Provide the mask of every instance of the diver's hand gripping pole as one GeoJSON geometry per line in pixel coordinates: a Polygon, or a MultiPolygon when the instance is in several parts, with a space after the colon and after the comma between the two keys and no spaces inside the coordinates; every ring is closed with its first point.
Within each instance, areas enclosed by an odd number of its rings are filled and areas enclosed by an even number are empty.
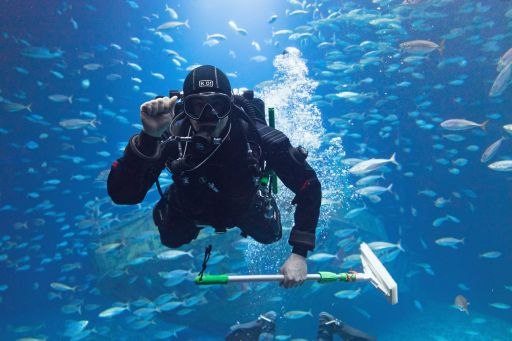
{"type": "MultiPolygon", "coordinates": [[[[364,273],[349,272],[345,273],[320,272],[316,274],[308,274],[305,280],[315,280],[321,283],[340,281],[345,282],[368,281],[383,293],[391,304],[396,304],[398,301],[398,293],[397,284],[383,265],[366,243],[360,243],[361,259],[364,273]]],[[[264,275],[205,275],[201,274],[195,278],[195,283],[199,285],[224,284],[232,282],[258,282],[281,281],[285,278],[282,274],[264,275]]]]}

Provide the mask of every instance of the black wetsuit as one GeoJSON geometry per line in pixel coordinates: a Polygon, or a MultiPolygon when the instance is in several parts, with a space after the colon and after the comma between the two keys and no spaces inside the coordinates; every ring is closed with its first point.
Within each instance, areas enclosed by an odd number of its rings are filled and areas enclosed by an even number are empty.
{"type": "MultiPolygon", "coordinates": [[[[198,224],[210,225],[220,231],[237,226],[242,230],[242,235],[247,235],[262,243],[271,243],[281,239],[281,225],[279,211],[273,198],[271,202],[273,215],[267,218],[258,191],[261,187],[255,164],[265,160],[285,185],[296,194],[292,203],[297,204],[294,216],[294,224],[288,242],[293,246],[293,252],[304,256],[315,247],[315,234],[321,200],[321,187],[315,172],[307,163],[298,149],[292,147],[287,137],[281,132],[260,123],[247,122],[247,116],[243,119],[239,108],[234,107],[230,119],[231,128],[219,148],[203,163],[205,157],[194,155],[193,149],[184,142],[173,141],[165,143],[142,132],[130,139],[123,156],[113,163],[108,179],[108,193],[116,204],[139,204],[165,167],[171,168],[172,162],[179,158],[180,151],[190,158],[192,166],[202,164],[196,169],[185,168],[172,173],[173,182],[155,208],[153,216],[159,230],[162,244],[171,247],[178,247],[196,238],[199,232],[198,224]],[[253,152],[249,156],[248,145],[253,152]]],[[[186,117],[173,124],[172,130],[174,135],[185,136],[191,131],[190,124],[186,117]]]]}

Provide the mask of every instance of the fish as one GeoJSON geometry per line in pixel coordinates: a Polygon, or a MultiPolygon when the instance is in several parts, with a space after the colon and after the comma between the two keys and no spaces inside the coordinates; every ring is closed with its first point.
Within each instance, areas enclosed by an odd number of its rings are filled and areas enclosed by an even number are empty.
{"type": "Polygon", "coordinates": [[[176,20],[178,19],[178,15],[176,11],[172,8],[170,7],[166,4],[165,5],[165,11],[169,14],[172,19],[176,20]]]}
{"type": "Polygon", "coordinates": [[[444,43],[444,39],[439,45],[433,42],[426,40],[413,40],[411,41],[404,42],[399,45],[401,49],[408,53],[424,55],[429,53],[435,50],[438,50],[440,54],[443,54],[444,48],[445,48],[444,43]]]}
{"type": "Polygon", "coordinates": [[[503,254],[501,252],[497,251],[489,251],[484,253],[483,253],[479,255],[479,257],[484,258],[490,259],[494,259],[499,257],[503,254]]]}
{"type": "Polygon", "coordinates": [[[259,43],[253,40],[251,43],[251,47],[252,45],[257,51],[261,51],[261,47],[260,47],[259,43]]]}
{"type": "Polygon", "coordinates": [[[503,172],[508,172],[512,171],[512,160],[500,160],[502,161],[497,161],[488,165],[488,169],[489,167],[491,170],[503,172]]]}
{"type": "Polygon", "coordinates": [[[489,92],[489,96],[492,97],[496,97],[501,95],[509,85],[511,83],[512,75],[512,63],[510,63],[502,69],[494,81],[492,86],[489,92]]]}
{"type": "Polygon", "coordinates": [[[127,305],[125,306],[117,306],[109,308],[100,312],[98,316],[102,318],[110,318],[118,315],[127,310],[129,310],[129,306],[127,305]]]}
{"type": "Polygon", "coordinates": [[[89,321],[87,320],[76,321],[74,320],[67,320],[65,325],[64,336],[70,337],[74,337],[75,336],[84,330],[89,323],[89,321]]]}
{"type": "Polygon", "coordinates": [[[498,309],[506,310],[510,309],[511,306],[508,304],[503,303],[499,302],[495,302],[495,303],[488,304],[491,306],[498,309]]]}
{"type": "Polygon", "coordinates": [[[346,229],[341,229],[334,232],[335,236],[339,238],[343,238],[353,234],[354,233],[355,233],[359,230],[356,228],[344,228],[346,229]]]}
{"type": "Polygon", "coordinates": [[[320,253],[315,253],[307,258],[309,260],[317,263],[324,262],[334,259],[338,259],[338,256],[334,254],[324,253],[320,253]]]}
{"type": "Polygon", "coordinates": [[[512,135],[512,124],[507,124],[503,126],[503,128],[507,133],[512,135]]]}
{"type": "Polygon", "coordinates": [[[441,246],[445,246],[449,247],[454,248],[456,249],[458,244],[464,244],[464,238],[460,239],[455,238],[451,237],[444,237],[436,240],[435,243],[441,246]]]}
{"type": "Polygon", "coordinates": [[[368,160],[362,161],[356,164],[349,169],[349,171],[351,174],[360,176],[382,167],[388,163],[392,163],[398,166],[400,166],[396,159],[396,153],[393,153],[389,159],[377,159],[373,158],[368,160]]]}
{"type": "Polygon", "coordinates": [[[293,310],[291,311],[289,311],[285,312],[283,316],[287,319],[299,319],[309,315],[309,316],[313,316],[311,310],[307,311],[293,310]]]}
{"type": "Polygon", "coordinates": [[[469,315],[469,312],[468,307],[470,304],[467,299],[463,296],[461,295],[457,295],[455,298],[454,303],[454,307],[463,312],[464,312],[469,315]]]}
{"type": "Polygon", "coordinates": [[[286,14],[289,16],[293,16],[301,14],[308,14],[309,12],[305,10],[299,9],[291,11],[286,10],[286,14]]]}
{"type": "Polygon", "coordinates": [[[95,71],[101,68],[103,68],[103,66],[102,64],[94,63],[89,63],[82,66],[83,68],[89,71],[95,71]]]}
{"type": "Polygon", "coordinates": [[[219,40],[227,40],[227,37],[223,34],[218,33],[210,34],[207,33],[206,36],[206,40],[214,39],[219,40]]]}
{"type": "Polygon", "coordinates": [[[443,197],[438,197],[434,202],[434,206],[438,208],[442,208],[444,207],[451,202],[451,199],[447,199],[443,197]]]}
{"type": "Polygon", "coordinates": [[[238,27],[238,26],[235,21],[231,20],[228,23],[229,26],[239,34],[244,35],[244,36],[248,34],[248,31],[245,29],[238,27]]]}
{"type": "Polygon", "coordinates": [[[37,59],[52,59],[61,57],[64,53],[65,52],[59,49],[53,52],[48,49],[49,48],[44,47],[40,47],[30,46],[31,47],[27,47],[20,52],[24,56],[37,59]]]}
{"type": "Polygon", "coordinates": [[[372,242],[368,243],[368,245],[373,251],[380,250],[390,248],[398,248],[400,251],[405,252],[401,245],[401,240],[398,240],[398,242],[394,244],[392,243],[379,241],[375,242],[372,242]]]}
{"type": "Polygon", "coordinates": [[[433,221],[432,225],[435,227],[439,227],[440,226],[445,222],[449,220],[455,223],[459,223],[460,221],[461,220],[451,215],[445,215],[447,216],[437,218],[433,221]]]}
{"type": "Polygon", "coordinates": [[[441,127],[447,130],[453,131],[457,131],[466,130],[478,127],[483,129],[484,131],[489,121],[487,120],[480,124],[475,122],[463,119],[449,119],[440,123],[441,127]]]}
{"type": "Polygon", "coordinates": [[[183,22],[177,21],[170,21],[162,24],[157,27],[156,30],[165,30],[179,27],[184,26],[188,28],[190,28],[189,24],[189,20],[187,18],[187,20],[183,22]]]}
{"type": "Polygon", "coordinates": [[[497,68],[497,72],[501,72],[506,66],[512,63],[512,48],[509,48],[500,58],[498,62],[497,68]]]}
{"type": "Polygon", "coordinates": [[[267,23],[271,24],[275,22],[277,20],[278,16],[277,14],[273,14],[271,17],[270,16],[268,20],[267,18],[267,23]]]}
{"type": "Polygon", "coordinates": [[[220,41],[216,39],[209,39],[211,40],[207,40],[203,42],[203,45],[210,47],[216,46],[216,45],[220,44],[220,41]]]}
{"type": "Polygon", "coordinates": [[[94,119],[90,120],[74,119],[64,119],[59,122],[59,125],[64,128],[69,130],[80,129],[89,126],[96,128],[96,126],[99,122],[98,120],[94,119]]]}
{"type": "Polygon", "coordinates": [[[346,213],[344,216],[345,219],[353,219],[360,215],[362,213],[367,210],[366,204],[365,206],[353,209],[346,213]]]}
{"type": "Polygon", "coordinates": [[[391,184],[387,187],[377,186],[370,186],[355,190],[356,193],[362,196],[368,197],[377,196],[385,192],[391,192],[391,191],[393,184],[391,184]]]}
{"type": "Polygon", "coordinates": [[[139,65],[135,63],[129,62],[125,63],[133,69],[137,71],[142,71],[142,67],[139,65]]]}
{"type": "Polygon", "coordinates": [[[49,95],[48,98],[52,101],[58,103],[65,102],[69,102],[71,105],[73,96],[74,95],[68,96],[60,94],[52,94],[54,95],[49,95]]]}
{"type": "Polygon", "coordinates": [[[159,253],[157,256],[158,259],[167,260],[171,260],[179,258],[183,256],[187,255],[192,258],[193,258],[193,253],[192,255],[193,250],[185,252],[186,251],[176,250],[169,250],[159,253]]]}
{"type": "Polygon", "coordinates": [[[68,291],[70,291],[75,292],[77,287],[78,286],[71,287],[65,284],[58,282],[54,282],[50,283],[51,288],[52,288],[55,290],[63,292],[68,291]]]}
{"type": "Polygon", "coordinates": [[[117,249],[124,245],[124,243],[122,242],[114,242],[112,243],[106,244],[101,246],[95,250],[96,253],[101,254],[105,254],[117,249]]]}
{"type": "Polygon", "coordinates": [[[252,57],[251,56],[250,61],[258,62],[259,63],[263,62],[267,60],[267,57],[262,55],[257,55],[252,57]]]}
{"type": "Polygon", "coordinates": [[[54,70],[50,70],[50,73],[56,77],[56,78],[63,79],[64,77],[64,75],[60,72],[54,70]]]}
{"type": "Polygon", "coordinates": [[[360,179],[356,182],[357,187],[358,186],[366,186],[375,182],[376,181],[377,181],[380,179],[385,179],[383,175],[383,174],[379,175],[370,175],[360,179]]]}
{"type": "Polygon", "coordinates": [[[293,31],[288,29],[282,29],[284,30],[273,31],[272,34],[273,38],[275,36],[288,35],[293,33],[293,31]]]}
{"type": "Polygon", "coordinates": [[[359,288],[355,290],[342,290],[335,293],[334,296],[341,299],[353,299],[359,295],[361,291],[361,289],[359,288]]]}
{"type": "Polygon", "coordinates": [[[481,158],[481,162],[484,163],[488,161],[493,158],[493,157],[497,152],[501,146],[503,141],[506,140],[506,137],[502,137],[493,143],[488,147],[486,149],[482,155],[481,158]]]}
{"type": "Polygon", "coordinates": [[[12,103],[5,103],[3,107],[8,112],[18,112],[23,110],[27,110],[30,112],[32,112],[31,105],[32,107],[32,103],[31,103],[27,105],[16,103],[10,102],[12,103]]]}

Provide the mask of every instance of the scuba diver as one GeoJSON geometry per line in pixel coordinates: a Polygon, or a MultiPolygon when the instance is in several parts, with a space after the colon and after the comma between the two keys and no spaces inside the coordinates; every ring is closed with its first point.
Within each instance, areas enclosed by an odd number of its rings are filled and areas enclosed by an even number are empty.
{"type": "MultiPolygon", "coordinates": [[[[267,341],[274,340],[276,312],[270,311],[259,316],[256,320],[241,324],[237,324],[230,327],[230,331],[226,337],[226,341],[267,341]]],[[[365,333],[350,326],[336,318],[332,315],[326,312],[319,313],[319,323],[317,335],[317,341],[332,341],[334,336],[337,335],[344,341],[370,341],[377,340],[373,337],[365,333]]]]}
{"type": "Polygon", "coordinates": [[[270,168],[295,195],[292,204],[296,205],[293,225],[288,241],[293,250],[279,271],[285,276],[281,284],[285,288],[296,287],[305,281],[307,273],[306,252],[313,250],[321,200],[321,186],[315,172],[306,161],[307,151],[301,146],[294,148],[284,133],[266,125],[264,103],[247,92],[242,96],[232,94],[230,82],[222,71],[212,65],[202,65],[190,71],[183,83],[183,96],[178,92],[143,103],[139,109],[143,130],[130,139],[122,157],[113,162],[108,179],[108,192],[115,204],[137,204],[143,201],[146,194],[155,182],[162,197],[153,209],[153,219],[158,228],[162,245],[172,248],[177,248],[197,238],[202,224],[212,226],[218,233],[237,226],[244,237],[250,236],[259,243],[269,244],[281,240],[282,232],[280,213],[269,184],[262,181],[270,168]],[[159,175],[165,167],[172,173],[173,182],[163,194],[158,181],[159,175]]]}

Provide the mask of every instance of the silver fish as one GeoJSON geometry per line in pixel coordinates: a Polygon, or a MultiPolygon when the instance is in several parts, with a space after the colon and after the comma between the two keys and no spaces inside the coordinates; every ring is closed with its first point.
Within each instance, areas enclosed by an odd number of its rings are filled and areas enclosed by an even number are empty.
{"type": "Polygon", "coordinates": [[[27,110],[30,112],[32,111],[31,108],[31,103],[27,105],[16,103],[10,102],[12,103],[5,103],[4,105],[4,109],[8,112],[16,112],[21,111],[26,109],[27,110]]]}
{"type": "Polygon", "coordinates": [[[507,124],[503,126],[503,128],[507,133],[512,135],[512,124],[507,124]]]}
{"type": "Polygon", "coordinates": [[[491,306],[498,309],[506,310],[510,309],[511,306],[507,304],[498,302],[489,304],[491,306]]]}
{"type": "Polygon", "coordinates": [[[157,255],[157,258],[164,260],[172,260],[187,255],[192,258],[193,257],[192,250],[187,252],[179,250],[168,250],[162,252],[157,255]]]}
{"type": "Polygon", "coordinates": [[[483,253],[479,255],[479,257],[484,258],[490,259],[494,259],[499,257],[503,254],[501,252],[497,251],[489,251],[484,253],[483,253]]]}
{"type": "Polygon", "coordinates": [[[334,296],[341,299],[353,299],[359,295],[361,291],[360,287],[356,290],[342,290],[335,293],[334,296]]]}
{"type": "Polygon", "coordinates": [[[117,307],[112,307],[100,312],[98,316],[104,318],[109,318],[118,315],[127,310],[128,310],[128,306],[115,306],[117,307]]]}
{"type": "Polygon", "coordinates": [[[170,21],[160,25],[155,29],[160,30],[165,30],[179,27],[184,26],[188,28],[190,28],[189,24],[189,20],[188,19],[184,22],[176,21],[170,21]]]}
{"type": "Polygon", "coordinates": [[[507,138],[503,137],[502,137],[493,143],[488,147],[486,149],[482,155],[481,158],[481,162],[484,163],[490,160],[497,152],[501,146],[503,141],[507,138]]]}
{"type": "Polygon", "coordinates": [[[497,71],[499,72],[505,68],[508,65],[512,63],[512,48],[510,48],[505,54],[500,57],[497,67],[497,71]]]}
{"type": "Polygon", "coordinates": [[[489,92],[489,96],[492,97],[496,97],[501,95],[505,90],[511,82],[512,76],[512,63],[510,63],[504,67],[498,75],[495,80],[489,92]]]}
{"type": "Polygon", "coordinates": [[[489,164],[488,167],[489,168],[496,171],[507,172],[508,172],[512,171],[512,160],[501,160],[503,161],[499,161],[489,164]]]}
{"type": "Polygon", "coordinates": [[[73,287],[71,287],[65,284],[57,282],[53,282],[49,285],[55,290],[60,291],[76,291],[77,286],[73,287]]]}
{"type": "Polygon", "coordinates": [[[457,248],[458,243],[459,244],[463,244],[464,242],[464,238],[460,239],[455,238],[451,237],[443,237],[445,238],[440,238],[435,241],[435,243],[441,246],[445,246],[453,248],[457,248]]]}
{"type": "Polygon", "coordinates": [[[441,127],[447,130],[454,131],[466,130],[478,127],[482,128],[484,131],[486,126],[489,121],[488,120],[480,124],[475,122],[463,119],[450,119],[442,122],[440,124],[441,127]]]}
{"type": "Polygon", "coordinates": [[[400,46],[401,49],[409,53],[418,54],[427,54],[437,49],[441,55],[444,50],[444,40],[439,45],[433,42],[426,40],[412,40],[414,41],[409,41],[401,43],[400,46]]]}
{"type": "Polygon", "coordinates": [[[389,248],[398,248],[400,251],[405,252],[401,245],[401,240],[398,241],[398,242],[394,244],[395,243],[384,242],[380,241],[368,243],[368,245],[371,249],[375,251],[377,250],[381,250],[389,248]]]}
{"type": "Polygon", "coordinates": [[[72,97],[74,96],[68,96],[60,94],[49,95],[48,97],[51,101],[59,103],[68,101],[66,102],[72,103],[72,97]]]}
{"type": "Polygon", "coordinates": [[[307,311],[301,311],[296,310],[292,311],[286,311],[288,312],[284,313],[284,317],[288,319],[299,319],[309,315],[309,316],[313,316],[311,310],[306,312],[307,311]]]}
{"type": "Polygon", "coordinates": [[[387,187],[379,186],[370,186],[366,187],[356,190],[356,193],[363,196],[369,197],[373,196],[377,196],[385,192],[391,192],[391,191],[393,184],[391,184],[387,187]]]}
{"type": "Polygon", "coordinates": [[[350,173],[356,175],[363,175],[372,171],[380,168],[388,163],[393,163],[398,166],[399,165],[395,158],[397,153],[393,153],[389,159],[374,159],[374,158],[360,162],[351,167],[349,170],[350,173]]]}
{"type": "Polygon", "coordinates": [[[64,119],[59,122],[59,125],[64,128],[69,130],[80,129],[89,126],[96,127],[96,124],[100,122],[99,121],[95,119],[90,120],[74,119],[64,119]]]}

